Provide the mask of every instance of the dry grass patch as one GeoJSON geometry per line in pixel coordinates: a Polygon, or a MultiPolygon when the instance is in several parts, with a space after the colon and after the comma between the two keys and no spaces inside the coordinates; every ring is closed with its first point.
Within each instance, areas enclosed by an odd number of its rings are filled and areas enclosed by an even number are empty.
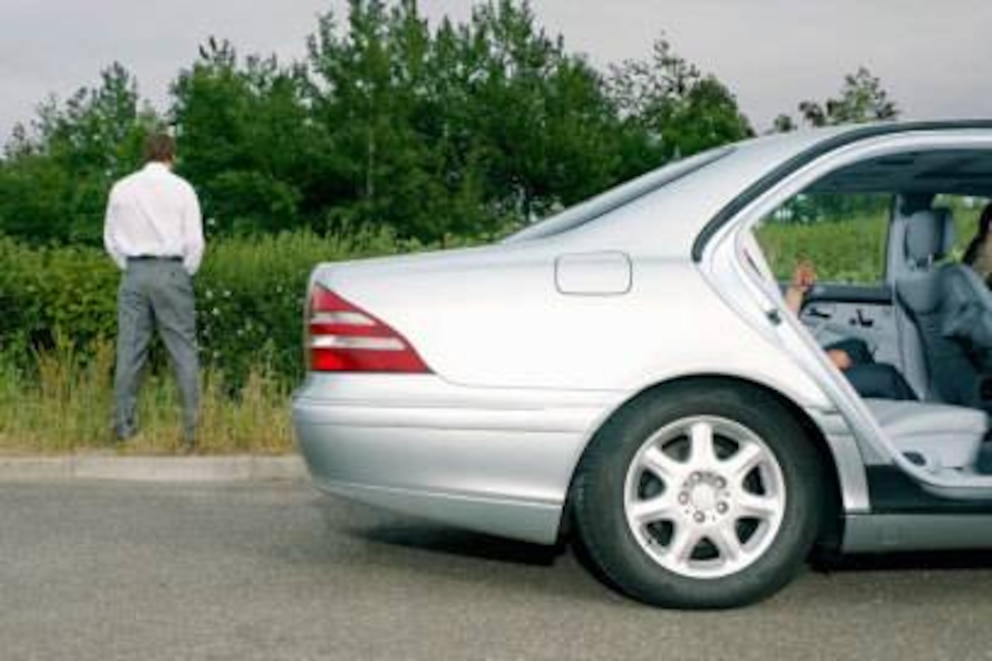
{"type": "MultiPolygon", "coordinates": [[[[167,372],[148,375],[142,388],[139,406],[140,433],[124,445],[115,445],[112,432],[112,376],[114,349],[110,342],[98,341],[85,352],[77,352],[70,343],[60,341],[54,350],[36,355],[32,372],[0,365],[0,452],[7,454],[37,453],[48,454],[69,453],[82,450],[113,449],[122,454],[171,454],[180,449],[181,429],[179,396],[172,375],[167,372]]],[[[201,415],[197,452],[206,454],[254,453],[259,454],[284,454],[294,450],[289,411],[289,390],[265,368],[256,367],[251,370],[242,387],[229,393],[222,373],[210,370],[204,372],[201,399],[201,415]]]]}

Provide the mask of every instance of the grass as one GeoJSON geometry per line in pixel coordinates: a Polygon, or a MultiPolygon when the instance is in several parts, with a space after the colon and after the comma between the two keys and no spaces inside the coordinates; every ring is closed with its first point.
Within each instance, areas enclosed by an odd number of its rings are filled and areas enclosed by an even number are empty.
{"type": "Polygon", "coordinates": [[[767,224],[760,227],[757,233],[757,237],[768,262],[777,278],[786,280],[790,278],[797,262],[801,260],[809,260],[816,265],[819,279],[825,282],[881,283],[885,260],[884,254],[887,232],[887,218],[883,213],[876,216],[860,218],[853,222],[822,222],[807,224],[767,224]]]}
{"type": "MultiPolygon", "coordinates": [[[[867,284],[877,284],[883,282],[889,216],[886,210],[833,221],[822,220],[814,223],[785,223],[767,222],[758,228],[757,238],[771,268],[778,279],[789,280],[798,261],[808,259],[816,265],[819,279],[824,282],[867,284]]],[[[952,209],[956,227],[956,243],[948,257],[959,261],[976,230],[978,217],[987,200],[979,199],[967,205],[961,197],[949,197],[937,199],[935,206],[947,206],[952,209]]]]}
{"type": "MultiPolygon", "coordinates": [[[[140,433],[126,444],[115,447],[112,434],[112,371],[114,352],[112,342],[99,341],[86,352],[77,352],[69,342],[60,342],[53,351],[36,355],[34,369],[30,372],[0,363],[0,452],[7,454],[33,453],[56,454],[111,448],[122,454],[174,454],[180,447],[180,407],[177,389],[170,373],[148,373],[142,390],[139,407],[140,433]]],[[[223,374],[215,370],[205,370],[201,392],[201,418],[198,433],[198,452],[205,454],[251,453],[256,454],[284,454],[294,449],[289,413],[289,390],[263,367],[255,367],[235,393],[228,392],[223,374]]]]}

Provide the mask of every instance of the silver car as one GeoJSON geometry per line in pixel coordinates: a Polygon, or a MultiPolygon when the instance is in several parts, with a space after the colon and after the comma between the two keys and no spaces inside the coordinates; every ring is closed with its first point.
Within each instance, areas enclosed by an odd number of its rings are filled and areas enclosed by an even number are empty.
{"type": "Polygon", "coordinates": [[[293,416],[299,444],[317,487],[327,492],[455,526],[549,545],[565,536],[578,542],[611,586],[641,601],[672,608],[721,608],[751,603],[780,589],[817,547],[845,553],[992,547],[992,482],[984,443],[992,401],[987,352],[992,343],[992,298],[981,279],[959,261],[953,213],[977,215],[982,198],[992,197],[992,121],[868,125],[763,137],[699,154],[644,175],[495,244],[471,249],[320,265],[312,274],[306,323],[309,375],[294,397],[293,416]],[[846,338],[867,347],[871,360],[901,374],[916,397],[898,399],[860,394],[823,348],[846,338]],[[813,253],[823,278],[807,291],[798,310],[786,304],[782,287],[792,263],[813,253]],[[831,267],[852,257],[838,242],[851,241],[871,264],[855,273],[831,267]]]}

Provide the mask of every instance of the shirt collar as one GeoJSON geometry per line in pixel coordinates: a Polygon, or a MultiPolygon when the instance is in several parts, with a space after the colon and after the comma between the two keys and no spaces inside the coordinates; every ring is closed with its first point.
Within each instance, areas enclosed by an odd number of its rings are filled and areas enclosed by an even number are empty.
{"type": "Polygon", "coordinates": [[[169,170],[168,166],[163,163],[155,161],[151,161],[145,164],[143,169],[147,171],[158,171],[160,172],[169,170]]]}

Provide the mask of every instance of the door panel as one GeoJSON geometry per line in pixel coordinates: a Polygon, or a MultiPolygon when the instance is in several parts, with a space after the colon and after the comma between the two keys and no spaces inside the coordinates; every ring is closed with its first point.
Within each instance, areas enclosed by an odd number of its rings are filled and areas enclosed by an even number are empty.
{"type": "Polygon", "coordinates": [[[873,286],[818,284],[807,293],[800,315],[801,319],[821,344],[825,346],[837,341],[849,338],[863,339],[871,350],[876,361],[900,365],[899,348],[891,288],[887,286],[873,286]]]}

